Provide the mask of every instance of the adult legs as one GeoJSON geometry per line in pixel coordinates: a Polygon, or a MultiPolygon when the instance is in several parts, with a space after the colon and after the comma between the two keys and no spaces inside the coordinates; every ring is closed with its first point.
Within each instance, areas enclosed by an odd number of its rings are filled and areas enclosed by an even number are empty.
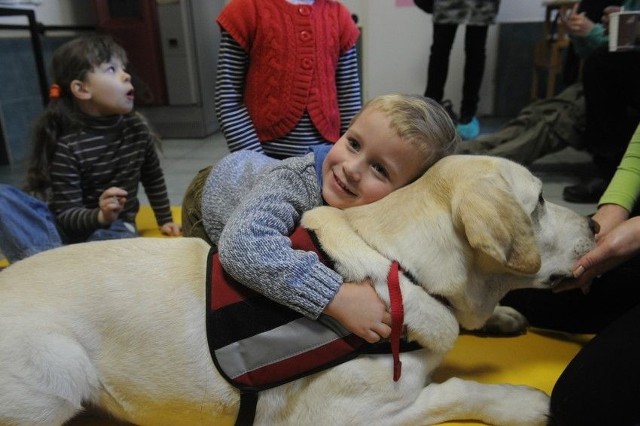
{"type": "Polygon", "coordinates": [[[441,102],[444,94],[444,87],[447,79],[449,64],[450,53],[457,29],[457,24],[437,24],[433,23],[433,39],[431,47],[429,60],[426,91],[424,95],[433,99],[438,102],[441,102]]]}
{"type": "MultiPolygon", "coordinates": [[[[578,7],[578,12],[584,12],[588,19],[596,23],[601,22],[602,15],[605,7],[613,5],[621,5],[623,0],[581,0],[578,7]]],[[[576,54],[572,44],[567,51],[562,72],[564,85],[570,85],[579,81],[580,75],[580,57],[576,54]]]]}
{"type": "Polygon", "coordinates": [[[640,425],[640,407],[639,403],[640,388],[640,304],[616,321],[587,344],[570,363],[558,379],[551,394],[551,425],[564,426],[618,425],[623,426],[640,425]]]}
{"type": "Polygon", "coordinates": [[[620,52],[610,53],[604,48],[595,52],[586,59],[583,71],[583,80],[586,110],[586,148],[594,157],[594,162],[600,167],[607,178],[611,177],[619,163],[638,124],[640,117],[640,67],[640,52],[620,52]]]}
{"type": "Polygon", "coordinates": [[[486,43],[488,28],[487,26],[467,25],[465,32],[465,58],[464,77],[460,115],[460,123],[468,123],[476,115],[479,98],[479,93],[484,73],[486,57],[486,43]]]}
{"type": "Polygon", "coordinates": [[[640,52],[608,52],[606,45],[586,58],[583,69],[583,83],[585,99],[586,117],[585,147],[592,156],[597,169],[597,175],[577,185],[566,187],[562,195],[565,200],[575,202],[597,202],[604,191],[616,169],[640,120],[640,58],[640,52]]]}

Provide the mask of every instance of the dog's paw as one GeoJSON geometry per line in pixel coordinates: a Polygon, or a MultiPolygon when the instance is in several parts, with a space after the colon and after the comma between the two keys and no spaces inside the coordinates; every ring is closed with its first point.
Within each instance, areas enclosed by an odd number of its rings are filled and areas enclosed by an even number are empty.
{"type": "Polygon", "coordinates": [[[527,397],[524,404],[519,407],[518,412],[517,421],[512,424],[517,424],[523,426],[544,426],[548,424],[550,416],[550,399],[547,394],[537,389],[529,388],[527,391],[527,397]]]}
{"type": "Polygon", "coordinates": [[[528,321],[519,311],[507,306],[497,306],[492,315],[486,322],[482,328],[466,332],[471,334],[493,336],[515,336],[525,334],[528,326],[528,321]]]}

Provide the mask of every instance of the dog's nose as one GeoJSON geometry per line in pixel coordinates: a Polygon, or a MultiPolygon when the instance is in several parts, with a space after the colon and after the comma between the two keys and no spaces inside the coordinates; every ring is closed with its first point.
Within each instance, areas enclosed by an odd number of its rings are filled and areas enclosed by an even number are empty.
{"type": "Polygon", "coordinates": [[[589,227],[594,234],[594,235],[598,233],[600,229],[600,225],[594,220],[590,217],[588,219],[589,223],[589,227]]]}

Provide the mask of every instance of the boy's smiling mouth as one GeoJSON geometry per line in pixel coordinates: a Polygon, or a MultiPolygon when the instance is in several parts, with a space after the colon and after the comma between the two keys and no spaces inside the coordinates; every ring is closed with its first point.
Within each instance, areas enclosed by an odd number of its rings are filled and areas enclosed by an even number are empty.
{"type": "Polygon", "coordinates": [[[347,193],[347,194],[352,196],[356,196],[356,194],[349,189],[339,178],[335,172],[332,172],[334,179],[335,183],[336,181],[337,186],[343,190],[343,192],[347,193]]]}

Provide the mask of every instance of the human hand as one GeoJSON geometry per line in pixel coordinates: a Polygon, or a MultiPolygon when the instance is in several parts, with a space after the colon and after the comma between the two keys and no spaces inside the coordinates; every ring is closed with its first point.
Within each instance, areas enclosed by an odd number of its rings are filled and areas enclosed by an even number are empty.
{"type": "Polygon", "coordinates": [[[324,313],[334,318],[350,331],[370,343],[377,343],[380,339],[389,337],[391,332],[391,317],[386,306],[375,291],[370,280],[359,282],[347,282],[342,284],[337,293],[325,309],[324,313]]]}
{"type": "Polygon", "coordinates": [[[591,283],[593,279],[612,269],[627,260],[640,251],[640,217],[634,217],[623,222],[609,231],[598,239],[596,247],[586,254],[575,263],[573,274],[575,279],[560,284],[555,291],[562,291],[574,288],[581,288],[584,293],[588,292],[591,283]]]}
{"type": "Polygon", "coordinates": [[[597,242],[609,233],[613,229],[629,218],[629,211],[622,207],[616,204],[604,204],[598,208],[597,212],[593,215],[592,219],[598,224],[598,230],[595,237],[597,242]]]}
{"type": "Polygon", "coordinates": [[[584,12],[577,13],[578,3],[576,3],[569,13],[566,16],[560,15],[561,22],[565,25],[567,29],[572,35],[582,37],[586,37],[590,33],[593,28],[595,24],[588,18],[584,12]]]}
{"type": "Polygon", "coordinates": [[[181,226],[173,222],[169,222],[167,223],[166,223],[160,227],[161,232],[165,235],[172,236],[179,236],[182,234],[182,230],[181,226]]]}
{"type": "Polygon", "coordinates": [[[100,224],[105,225],[113,223],[117,219],[125,204],[127,199],[126,198],[128,194],[126,190],[118,187],[110,187],[101,194],[99,198],[99,206],[100,210],[98,214],[98,220],[100,224]]]}

